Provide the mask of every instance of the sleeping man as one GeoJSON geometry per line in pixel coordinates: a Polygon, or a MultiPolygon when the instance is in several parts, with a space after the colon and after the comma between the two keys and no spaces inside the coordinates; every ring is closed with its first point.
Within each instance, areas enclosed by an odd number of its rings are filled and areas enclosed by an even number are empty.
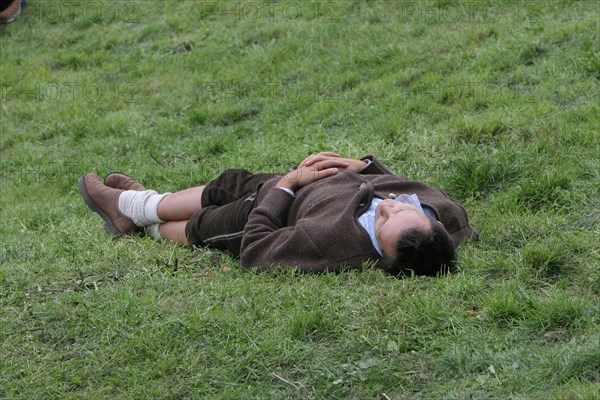
{"type": "Polygon", "coordinates": [[[146,189],[134,179],[119,173],[109,174],[104,181],[92,173],[80,178],[78,184],[81,195],[88,206],[102,217],[107,232],[119,236],[143,231],[155,238],[173,241],[189,246],[207,246],[228,251],[240,258],[241,267],[245,269],[294,268],[307,272],[321,272],[360,269],[367,261],[395,276],[412,274],[433,276],[455,270],[457,246],[463,242],[478,239],[478,232],[469,222],[465,208],[452,200],[442,191],[393,173],[372,155],[359,160],[344,158],[333,152],[322,152],[308,157],[293,171],[281,174],[256,174],[240,169],[228,169],[210,183],[176,192],[160,194],[146,189]]]}

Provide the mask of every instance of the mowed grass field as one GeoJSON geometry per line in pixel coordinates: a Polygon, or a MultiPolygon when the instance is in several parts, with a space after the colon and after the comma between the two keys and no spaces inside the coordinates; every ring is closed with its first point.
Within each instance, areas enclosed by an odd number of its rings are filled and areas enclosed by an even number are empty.
{"type": "Polygon", "coordinates": [[[0,213],[0,399],[41,399],[596,399],[600,398],[600,223],[600,53],[599,4],[595,1],[427,1],[227,2],[181,1],[31,1],[19,20],[1,28],[0,213]],[[157,191],[173,191],[209,181],[230,166],[274,173],[288,169],[309,154],[331,149],[351,158],[374,154],[396,172],[441,188],[466,206],[482,240],[459,248],[459,273],[447,277],[394,279],[369,266],[359,272],[314,276],[285,271],[259,274],[240,270],[238,261],[219,251],[185,248],[139,236],[115,240],[103,232],[101,219],[87,208],[77,191],[76,178],[86,173],[126,172],[157,191]]]}

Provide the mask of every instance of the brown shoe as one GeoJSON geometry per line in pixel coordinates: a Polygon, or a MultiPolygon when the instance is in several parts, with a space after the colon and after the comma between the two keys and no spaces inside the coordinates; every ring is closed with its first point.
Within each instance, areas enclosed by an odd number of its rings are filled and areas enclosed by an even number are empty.
{"type": "Polygon", "coordinates": [[[135,225],[131,219],[121,213],[118,208],[118,204],[119,196],[124,190],[114,189],[104,185],[96,174],[90,173],[83,177],[79,178],[78,183],[79,190],[85,202],[94,212],[98,213],[105,222],[105,230],[110,234],[118,236],[130,234],[136,232],[139,228],[135,225]]]}
{"type": "Polygon", "coordinates": [[[106,176],[104,180],[104,185],[113,188],[123,190],[130,190],[143,191],[147,189],[142,185],[136,180],[127,175],[116,172],[113,172],[106,176]]]}
{"type": "Polygon", "coordinates": [[[0,23],[4,24],[9,23],[13,21],[18,17],[21,12],[21,0],[13,0],[7,8],[0,12],[0,23]]]}

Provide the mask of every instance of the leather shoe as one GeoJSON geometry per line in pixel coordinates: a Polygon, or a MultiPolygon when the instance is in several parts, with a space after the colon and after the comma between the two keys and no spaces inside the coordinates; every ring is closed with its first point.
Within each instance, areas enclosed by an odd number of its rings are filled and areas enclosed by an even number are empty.
{"type": "Polygon", "coordinates": [[[119,211],[118,206],[119,195],[124,191],[122,190],[111,188],[103,184],[100,179],[96,174],[90,173],[85,176],[78,179],[78,185],[80,193],[88,207],[98,214],[105,222],[105,230],[110,234],[118,236],[130,234],[136,232],[138,228],[131,219],[126,216],[119,211]]]}
{"type": "Polygon", "coordinates": [[[113,172],[106,176],[104,180],[104,185],[113,188],[123,190],[130,190],[143,191],[147,189],[142,185],[136,180],[127,175],[117,172],[113,172]]]}
{"type": "Polygon", "coordinates": [[[5,24],[9,23],[13,21],[21,14],[22,4],[21,0],[14,0],[0,12],[0,23],[5,24]]]}

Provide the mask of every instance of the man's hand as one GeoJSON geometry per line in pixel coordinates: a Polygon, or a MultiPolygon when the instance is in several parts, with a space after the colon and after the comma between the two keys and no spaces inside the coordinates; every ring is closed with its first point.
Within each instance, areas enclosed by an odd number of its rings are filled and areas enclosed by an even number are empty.
{"type": "Polygon", "coordinates": [[[300,163],[299,168],[304,167],[308,167],[317,163],[334,160],[343,161],[349,165],[345,169],[351,170],[355,172],[361,172],[366,166],[368,164],[361,160],[352,159],[348,158],[340,158],[339,154],[332,152],[320,152],[320,153],[309,156],[300,163]]]}
{"type": "Polygon", "coordinates": [[[300,188],[321,179],[334,175],[338,172],[338,169],[345,169],[349,167],[349,163],[341,159],[332,156],[331,158],[323,161],[318,161],[313,163],[309,166],[300,167],[295,170],[290,172],[286,175],[277,183],[276,187],[285,188],[295,191],[300,188]]]}

